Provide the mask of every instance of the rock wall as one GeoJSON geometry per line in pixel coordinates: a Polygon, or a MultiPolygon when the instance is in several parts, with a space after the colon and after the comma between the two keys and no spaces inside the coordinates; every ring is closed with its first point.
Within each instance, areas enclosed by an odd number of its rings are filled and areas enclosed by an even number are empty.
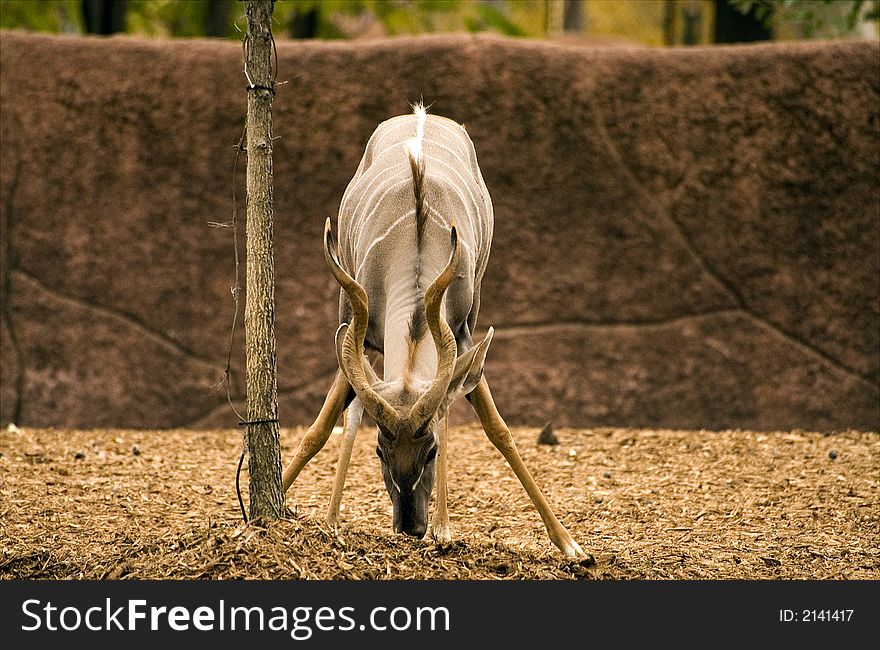
{"type": "MultiPolygon", "coordinates": [[[[496,234],[484,288],[480,324],[497,328],[486,371],[501,411],[511,424],[780,429],[880,429],[880,142],[878,42],[844,42],[688,49],[592,48],[465,35],[354,42],[278,43],[280,86],[274,103],[276,290],[280,418],[283,426],[311,422],[332,379],[338,287],[324,266],[320,238],[375,126],[421,97],[439,113],[466,124],[496,208],[496,234]]],[[[224,393],[211,387],[223,377],[232,313],[233,256],[231,230],[208,227],[231,218],[234,152],[244,124],[245,97],[240,45],[231,42],[56,37],[5,32],[0,37],[2,219],[0,420],[35,426],[222,427],[236,425],[224,393]]],[[[233,396],[243,402],[242,332],[234,353],[233,396]]],[[[242,224],[244,159],[235,178],[242,224]]],[[[463,401],[454,416],[470,417],[463,401]]]]}

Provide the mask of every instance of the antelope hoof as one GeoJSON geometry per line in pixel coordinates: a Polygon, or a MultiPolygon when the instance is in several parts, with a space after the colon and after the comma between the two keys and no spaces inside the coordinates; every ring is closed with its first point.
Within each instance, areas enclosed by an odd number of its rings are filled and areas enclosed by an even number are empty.
{"type": "Polygon", "coordinates": [[[565,531],[557,536],[551,536],[551,541],[563,552],[566,557],[581,560],[590,558],[589,557],[566,531],[565,531]]]}
{"type": "Polygon", "coordinates": [[[328,513],[325,519],[325,523],[329,526],[336,529],[339,525],[339,518],[338,513],[328,513]]]}
{"type": "Polygon", "coordinates": [[[559,546],[564,553],[566,557],[572,558],[580,560],[587,559],[589,557],[574,540],[570,539],[559,546]]]}
{"type": "Polygon", "coordinates": [[[441,525],[436,525],[432,526],[431,534],[433,539],[440,544],[449,544],[452,539],[450,530],[448,525],[443,524],[441,525]]]}

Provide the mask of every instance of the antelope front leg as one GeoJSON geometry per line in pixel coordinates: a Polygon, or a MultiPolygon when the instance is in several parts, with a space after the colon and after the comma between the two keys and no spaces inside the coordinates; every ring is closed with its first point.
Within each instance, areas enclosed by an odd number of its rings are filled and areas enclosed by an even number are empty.
{"type": "Polygon", "coordinates": [[[436,473],[436,482],[435,507],[431,522],[431,535],[438,543],[450,543],[451,537],[447,504],[447,460],[448,438],[448,413],[444,418],[443,424],[438,431],[438,445],[435,469],[436,473]]]}
{"type": "Polygon", "coordinates": [[[586,558],[586,555],[557,518],[521,458],[508,428],[498,411],[484,375],[477,386],[467,397],[478,416],[489,439],[503,455],[526,491],[540,515],[551,540],[567,557],[578,558],[586,558]]]}
{"type": "Polygon", "coordinates": [[[287,491],[303,468],[325,445],[335,423],[354,394],[344,374],[340,369],[337,373],[332,386],[316,419],[301,440],[294,458],[284,471],[282,477],[283,491],[287,491]]]}
{"type": "Polygon", "coordinates": [[[355,398],[347,409],[344,428],[344,435],[339,454],[331,500],[326,519],[328,525],[334,526],[338,524],[342,493],[350,462],[353,446],[363,415],[363,407],[359,399],[355,398]]]}

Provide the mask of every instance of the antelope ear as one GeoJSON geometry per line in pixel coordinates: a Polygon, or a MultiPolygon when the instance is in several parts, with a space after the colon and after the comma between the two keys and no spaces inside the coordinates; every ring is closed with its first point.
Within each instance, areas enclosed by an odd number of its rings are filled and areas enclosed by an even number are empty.
{"type": "MultiPolygon", "coordinates": [[[[344,340],[349,328],[349,323],[342,323],[337,330],[335,337],[335,344],[338,363],[344,374],[348,377],[347,371],[342,361],[343,357],[342,353],[344,340]]],[[[368,358],[365,358],[363,365],[368,381],[374,386],[380,382],[368,358]]]]}
{"type": "Polygon", "coordinates": [[[460,397],[473,391],[482,377],[486,356],[495,330],[491,326],[482,341],[457,358],[447,393],[446,404],[450,404],[460,397]]]}

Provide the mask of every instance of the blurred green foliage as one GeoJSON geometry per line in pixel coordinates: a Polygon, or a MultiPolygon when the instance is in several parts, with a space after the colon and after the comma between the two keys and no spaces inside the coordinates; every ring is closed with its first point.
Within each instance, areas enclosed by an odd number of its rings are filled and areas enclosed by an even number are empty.
{"type": "Polygon", "coordinates": [[[59,0],[55,1],[27,0],[0,0],[0,28],[5,29],[18,28],[39,31],[59,33],[80,33],[84,30],[81,4],[80,0],[59,0]]]}
{"type": "Polygon", "coordinates": [[[481,31],[490,30],[513,36],[528,36],[526,28],[513,20],[509,14],[508,5],[521,4],[540,12],[542,2],[533,0],[514,3],[488,3],[465,0],[290,0],[276,4],[275,15],[282,24],[290,22],[295,14],[316,13],[317,20],[315,36],[321,38],[343,38],[349,35],[339,28],[339,15],[353,18],[366,15],[374,17],[385,33],[391,35],[443,31],[481,31]]]}
{"type": "MultiPolygon", "coordinates": [[[[557,36],[562,30],[563,0],[277,0],[273,16],[275,37],[347,38],[452,31],[492,31],[509,36],[538,37],[557,36]]],[[[750,12],[774,31],[775,39],[840,37],[858,33],[867,21],[876,21],[880,10],[880,0],[727,0],[745,14],[750,12]]],[[[171,37],[223,36],[239,38],[247,25],[241,0],[125,0],[125,32],[144,36],[171,37]]],[[[704,44],[710,42],[715,10],[713,0],[583,0],[584,27],[579,36],[601,41],[621,41],[657,45],[664,44],[664,16],[671,12],[700,9],[704,44]]],[[[66,33],[84,33],[83,0],[0,0],[0,28],[66,33]]]]}
{"type": "Polygon", "coordinates": [[[880,17],[880,0],[728,0],[730,4],[745,14],[753,11],[756,18],[769,28],[778,27],[784,22],[800,24],[804,36],[809,37],[820,34],[824,36],[842,36],[854,32],[862,21],[878,21],[880,17]]]}
{"type": "MultiPolygon", "coordinates": [[[[205,36],[209,5],[206,0],[201,0],[181,2],[180,0],[128,0],[127,9],[127,32],[151,36],[197,37],[205,36]]],[[[234,8],[242,14],[239,27],[244,30],[246,24],[241,7],[234,8]]],[[[233,22],[229,22],[228,37],[234,34],[233,22]]]]}
{"type": "MultiPolygon", "coordinates": [[[[126,0],[126,32],[150,36],[170,36],[193,37],[206,35],[210,0],[126,0]]],[[[81,0],[0,0],[0,28],[63,33],[83,33],[85,29],[81,0]]],[[[240,13],[239,27],[243,29],[245,24],[243,8],[240,2],[232,0],[229,4],[233,18],[240,13]]],[[[236,34],[234,19],[228,21],[229,36],[236,34]]]]}
{"type": "MultiPolygon", "coordinates": [[[[314,32],[308,36],[323,38],[347,38],[353,35],[343,27],[347,24],[376,24],[382,33],[390,35],[442,31],[493,31],[512,36],[544,36],[545,0],[482,1],[470,0],[279,0],[275,5],[273,18],[278,36],[290,35],[296,18],[311,15],[314,32]]],[[[207,35],[211,11],[224,11],[229,15],[224,17],[228,30],[227,36],[234,36],[246,26],[242,2],[212,2],[208,0],[128,0],[126,6],[126,32],[150,36],[194,37],[207,35]]],[[[14,28],[61,33],[83,33],[82,2],[78,0],[0,0],[0,28],[10,29],[14,28]]]]}

